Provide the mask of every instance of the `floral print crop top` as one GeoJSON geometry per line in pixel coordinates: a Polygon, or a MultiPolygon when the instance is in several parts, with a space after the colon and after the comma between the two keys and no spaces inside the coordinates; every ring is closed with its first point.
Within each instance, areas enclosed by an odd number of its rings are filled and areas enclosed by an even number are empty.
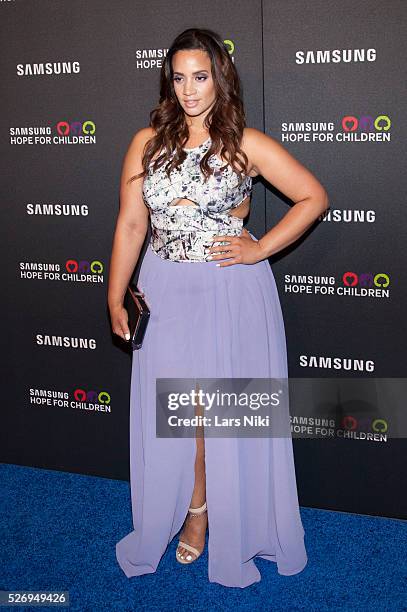
{"type": "Polygon", "coordinates": [[[225,170],[219,170],[225,164],[214,154],[209,161],[209,165],[214,168],[214,173],[206,180],[198,164],[210,145],[211,140],[209,137],[204,143],[192,149],[184,149],[187,157],[182,164],[167,177],[164,166],[153,172],[151,163],[143,184],[143,198],[149,209],[152,229],[150,245],[154,252],[162,258],[180,262],[206,261],[205,249],[212,245],[222,245],[226,242],[211,242],[214,235],[241,235],[244,220],[228,213],[241,204],[244,199],[252,194],[252,178],[247,175],[239,186],[239,177],[229,164],[225,170]],[[179,205],[175,203],[184,198],[192,202],[179,205]]]}

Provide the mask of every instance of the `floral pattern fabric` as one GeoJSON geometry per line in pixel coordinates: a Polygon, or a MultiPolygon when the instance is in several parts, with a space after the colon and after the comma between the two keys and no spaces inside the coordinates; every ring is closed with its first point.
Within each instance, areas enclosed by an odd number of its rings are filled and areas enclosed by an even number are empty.
{"type": "Polygon", "coordinates": [[[206,180],[198,164],[211,143],[209,138],[195,149],[185,149],[187,159],[168,177],[163,166],[153,173],[151,165],[143,183],[143,198],[149,209],[152,229],[150,244],[154,252],[162,258],[182,262],[206,261],[205,249],[212,245],[225,245],[227,242],[212,242],[213,235],[240,235],[243,227],[243,220],[228,213],[238,206],[252,191],[252,178],[246,174],[240,186],[238,176],[229,164],[225,170],[219,170],[225,163],[213,154],[209,161],[210,167],[214,168],[214,173],[206,180]],[[188,205],[171,204],[179,198],[186,198],[193,202],[188,205]]]}

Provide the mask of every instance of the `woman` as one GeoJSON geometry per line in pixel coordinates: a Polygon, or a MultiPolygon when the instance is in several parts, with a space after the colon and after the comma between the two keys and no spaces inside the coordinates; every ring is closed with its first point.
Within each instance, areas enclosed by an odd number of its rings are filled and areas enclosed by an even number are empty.
{"type": "Polygon", "coordinates": [[[146,236],[149,216],[153,232],[141,266],[138,282],[152,311],[142,348],[133,353],[130,404],[130,457],[133,530],[116,544],[117,561],[128,577],[154,572],[171,539],[182,529],[176,552],[176,559],[185,565],[195,561],[203,551],[208,528],[208,580],[228,586],[245,587],[262,579],[253,559],[257,556],[276,562],[279,574],[298,574],[307,564],[303,528],[299,512],[291,438],[250,438],[201,436],[178,438],[156,438],[156,378],[287,378],[285,331],[276,284],[267,258],[298,239],[328,206],[327,192],[312,174],[296,160],[275,140],[255,129],[246,127],[237,71],[220,37],[210,30],[189,29],[178,35],[169,50],[161,72],[160,103],[150,115],[150,127],[137,131],[125,156],[121,180],[120,204],[111,257],[108,298],[113,332],[125,340],[129,340],[128,317],[122,301],[146,236]],[[260,174],[296,203],[279,223],[258,240],[242,226],[249,210],[252,178],[260,174]]]}

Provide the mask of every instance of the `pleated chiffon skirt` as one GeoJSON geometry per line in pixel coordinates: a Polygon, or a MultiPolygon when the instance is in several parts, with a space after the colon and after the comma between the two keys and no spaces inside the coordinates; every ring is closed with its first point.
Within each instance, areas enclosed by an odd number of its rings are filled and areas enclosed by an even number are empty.
{"type": "MultiPolygon", "coordinates": [[[[267,259],[252,265],[238,264],[218,268],[215,261],[186,263],[162,259],[148,246],[140,270],[138,284],[145,294],[151,313],[142,348],[133,352],[130,395],[130,476],[133,530],[116,544],[116,559],[127,578],[155,572],[169,544],[181,529],[190,504],[194,485],[196,438],[156,438],[156,378],[287,378],[287,359],[284,323],[274,275],[267,259]]],[[[206,494],[208,517],[208,580],[229,587],[246,587],[262,579],[254,560],[256,556],[275,562],[279,574],[292,575],[301,572],[307,564],[303,525],[300,516],[291,437],[271,438],[206,437],[205,442],[206,494]]]]}

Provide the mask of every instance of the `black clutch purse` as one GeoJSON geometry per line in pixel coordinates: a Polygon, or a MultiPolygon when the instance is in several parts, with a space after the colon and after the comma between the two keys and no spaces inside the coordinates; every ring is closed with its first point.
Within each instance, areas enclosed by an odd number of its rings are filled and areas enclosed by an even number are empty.
{"type": "Polygon", "coordinates": [[[132,350],[139,349],[141,348],[150,315],[150,310],[144,298],[144,293],[140,291],[135,283],[130,283],[127,288],[123,301],[123,305],[127,311],[128,315],[128,324],[130,332],[130,339],[132,350]]]}

